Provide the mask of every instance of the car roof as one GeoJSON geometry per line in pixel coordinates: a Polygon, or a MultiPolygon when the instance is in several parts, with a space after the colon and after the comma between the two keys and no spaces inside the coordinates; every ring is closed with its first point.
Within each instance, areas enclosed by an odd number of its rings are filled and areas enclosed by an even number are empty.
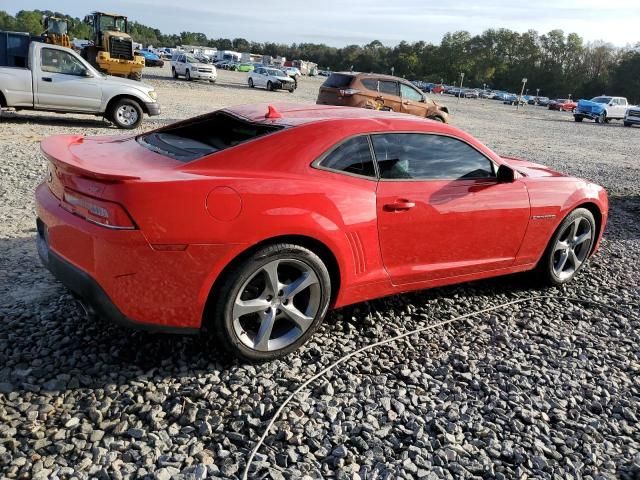
{"type": "MultiPolygon", "coordinates": [[[[424,125],[429,125],[435,122],[412,115],[385,111],[378,111],[371,109],[339,106],[308,104],[282,103],[263,103],[226,107],[224,111],[236,116],[242,117],[252,122],[290,127],[323,122],[365,121],[369,120],[378,124],[382,122],[391,120],[400,121],[405,125],[413,123],[420,126],[424,129],[424,125]],[[267,118],[270,108],[274,110],[277,114],[267,118]]],[[[446,127],[453,131],[458,129],[438,122],[441,127],[446,127]]]]}
{"type": "Polygon", "coordinates": [[[406,83],[411,83],[410,81],[403,78],[385,74],[372,73],[354,72],[348,72],[344,71],[342,72],[332,72],[332,74],[348,75],[349,76],[361,78],[373,78],[386,80],[395,81],[406,83]]]}

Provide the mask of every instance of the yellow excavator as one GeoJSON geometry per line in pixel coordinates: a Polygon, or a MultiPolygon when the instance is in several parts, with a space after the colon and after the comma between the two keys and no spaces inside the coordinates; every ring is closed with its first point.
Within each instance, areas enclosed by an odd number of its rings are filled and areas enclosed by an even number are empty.
{"type": "Polygon", "coordinates": [[[62,18],[44,15],[42,20],[42,24],[45,30],[42,35],[45,39],[46,43],[62,46],[67,48],[71,48],[71,43],[68,34],[68,21],[62,18]]]}
{"type": "Polygon", "coordinates": [[[91,27],[92,35],[92,44],[85,46],[81,52],[82,56],[100,70],[110,75],[118,76],[140,81],[145,63],[144,56],[134,55],[133,40],[129,34],[127,17],[120,15],[101,12],[93,12],[83,20],[91,27]]]}

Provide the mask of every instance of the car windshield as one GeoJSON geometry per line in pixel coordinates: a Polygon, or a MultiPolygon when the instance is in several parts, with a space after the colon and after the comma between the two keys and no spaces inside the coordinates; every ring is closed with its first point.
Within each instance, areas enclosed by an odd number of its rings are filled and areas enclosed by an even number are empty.
{"type": "Polygon", "coordinates": [[[596,103],[607,104],[611,101],[611,97],[596,97],[591,100],[591,101],[596,103]]]}
{"type": "Polygon", "coordinates": [[[275,69],[266,69],[266,73],[271,76],[282,76],[284,75],[282,71],[275,69]]]}
{"type": "Polygon", "coordinates": [[[190,63],[198,63],[200,62],[195,56],[191,55],[186,55],[186,61],[190,63]]]}

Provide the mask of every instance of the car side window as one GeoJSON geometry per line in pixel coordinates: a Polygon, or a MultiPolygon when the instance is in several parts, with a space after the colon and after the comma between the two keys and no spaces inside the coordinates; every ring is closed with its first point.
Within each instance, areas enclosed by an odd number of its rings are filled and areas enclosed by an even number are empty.
{"type": "Polygon", "coordinates": [[[423,98],[422,94],[412,87],[408,85],[400,83],[401,96],[409,100],[420,102],[423,98]]]}
{"type": "Polygon", "coordinates": [[[358,136],[345,141],[333,150],[320,162],[320,166],[329,169],[375,178],[375,168],[367,136],[358,136]]]}
{"type": "Polygon", "coordinates": [[[64,51],[48,48],[43,48],[41,51],[41,68],[43,72],[57,73],[78,76],[84,76],[86,72],[86,67],[72,55],[69,53],[64,51]]]}
{"type": "Polygon", "coordinates": [[[378,81],[375,79],[371,78],[367,78],[360,81],[367,90],[376,91],[378,90],[378,81]]]}
{"type": "Polygon", "coordinates": [[[397,96],[399,95],[398,90],[398,83],[394,81],[380,80],[379,83],[379,89],[380,93],[397,96]]]}
{"type": "Polygon", "coordinates": [[[455,138],[441,135],[429,134],[397,133],[399,134],[380,134],[372,135],[372,141],[381,179],[385,179],[458,180],[490,178],[495,178],[494,165],[488,158],[468,144],[455,138]]]}

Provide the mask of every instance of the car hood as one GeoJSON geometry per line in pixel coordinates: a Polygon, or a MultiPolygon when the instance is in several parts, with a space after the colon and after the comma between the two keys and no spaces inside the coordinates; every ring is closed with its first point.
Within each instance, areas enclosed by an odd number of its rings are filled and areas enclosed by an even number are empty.
{"type": "Polygon", "coordinates": [[[506,162],[506,163],[520,173],[528,177],[566,177],[566,175],[551,169],[543,165],[512,157],[506,157],[502,157],[506,162]]]}
{"type": "Polygon", "coordinates": [[[594,112],[601,112],[605,110],[606,104],[599,103],[588,100],[580,99],[577,104],[577,108],[582,110],[594,112]]]}
{"type": "Polygon", "coordinates": [[[103,81],[110,85],[118,85],[122,86],[124,85],[141,90],[141,91],[148,92],[155,89],[154,88],[142,82],[124,78],[107,75],[103,76],[103,81]]]}
{"type": "Polygon", "coordinates": [[[280,76],[273,77],[280,81],[285,82],[294,82],[294,80],[287,76],[284,75],[280,76]]]}

